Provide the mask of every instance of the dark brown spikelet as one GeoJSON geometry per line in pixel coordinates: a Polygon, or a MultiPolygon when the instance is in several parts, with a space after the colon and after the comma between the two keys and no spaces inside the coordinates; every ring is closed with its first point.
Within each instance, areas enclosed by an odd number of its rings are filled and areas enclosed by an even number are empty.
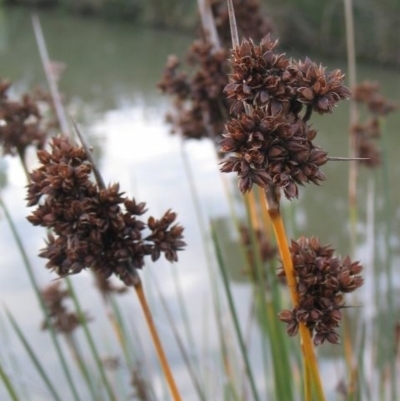
{"type": "MultiPolygon", "coordinates": [[[[287,331],[290,336],[297,335],[299,322],[304,323],[312,332],[315,346],[321,345],[326,341],[333,343],[339,343],[339,336],[337,332],[342,316],[341,309],[345,307],[344,294],[355,290],[363,284],[363,279],[359,274],[363,267],[357,262],[352,262],[349,257],[342,259],[334,256],[334,250],[328,246],[321,246],[318,238],[313,237],[309,238],[301,237],[298,241],[293,241],[290,248],[297,282],[297,289],[299,296],[299,305],[291,311],[287,310],[282,311],[279,315],[280,320],[287,324],[287,331]]],[[[286,277],[283,269],[277,274],[281,277],[286,277]]]]}
{"type": "Polygon", "coordinates": [[[154,394],[149,382],[146,379],[140,363],[138,363],[136,367],[132,370],[130,383],[135,392],[131,396],[135,399],[142,401],[154,401],[154,394]]]}
{"type": "Polygon", "coordinates": [[[364,123],[358,122],[352,125],[351,132],[355,137],[355,146],[356,156],[363,159],[358,162],[371,168],[378,167],[381,163],[381,153],[376,141],[381,137],[381,128],[382,118],[397,108],[395,103],[386,99],[379,93],[380,89],[379,84],[375,82],[365,81],[355,87],[353,91],[353,99],[359,103],[365,105],[368,112],[371,117],[364,123]]]}
{"type": "Polygon", "coordinates": [[[250,191],[254,183],[265,189],[270,182],[283,189],[286,197],[290,199],[298,195],[298,186],[310,182],[317,184],[326,178],[319,167],[326,163],[328,154],[312,144],[312,140],[317,133],[299,118],[292,123],[283,116],[266,114],[264,109],[256,109],[250,114],[242,113],[239,118],[231,120],[226,126],[227,133],[221,143],[221,151],[227,153],[234,153],[231,157],[222,161],[221,172],[237,172],[239,179],[239,187],[242,192],[250,191]]]}
{"type": "Polygon", "coordinates": [[[356,143],[356,157],[362,158],[359,163],[372,168],[379,166],[381,163],[381,154],[380,150],[377,145],[376,140],[380,138],[381,134],[380,129],[380,124],[378,118],[374,118],[363,124],[355,124],[351,127],[352,131],[352,134],[356,136],[355,145],[356,143]]]}
{"type": "Polygon", "coordinates": [[[395,102],[388,100],[380,94],[380,85],[376,82],[364,81],[356,86],[353,91],[353,97],[357,102],[365,104],[370,112],[371,113],[378,116],[384,116],[396,110],[397,106],[395,102]]]}
{"type": "Polygon", "coordinates": [[[286,58],[284,54],[279,54],[274,51],[278,41],[273,41],[269,35],[261,40],[260,45],[256,45],[252,42],[244,39],[240,45],[232,51],[232,56],[231,60],[232,68],[232,72],[229,83],[224,90],[228,98],[233,99],[237,102],[244,102],[255,107],[268,107],[270,114],[278,114],[282,112],[288,112],[290,107],[290,103],[294,95],[295,86],[293,86],[297,79],[297,75],[296,71],[290,68],[290,60],[286,58]]]}
{"type": "Polygon", "coordinates": [[[351,94],[350,90],[343,85],[344,76],[339,69],[327,73],[325,67],[316,64],[307,57],[304,62],[300,61],[296,64],[301,74],[301,78],[299,82],[300,86],[297,90],[298,95],[297,100],[302,103],[310,107],[319,114],[330,113],[337,103],[341,100],[349,99],[351,94]]]}
{"type": "Polygon", "coordinates": [[[239,179],[238,186],[243,193],[251,190],[253,183],[265,188],[272,184],[283,191],[287,199],[298,197],[298,186],[307,183],[319,184],[326,178],[320,168],[328,161],[327,153],[312,143],[318,133],[308,123],[313,111],[323,114],[330,112],[339,100],[347,99],[350,95],[350,90],[343,85],[343,74],[338,70],[327,73],[324,67],[318,66],[308,58],[303,62],[294,62],[276,51],[277,42],[268,35],[257,45],[250,40],[243,40],[240,45],[233,49],[231,58],[232,72],[229,83],[224,90],[228,98],[234,102],[230,111],[237,116],[226,124],[226,133],[221,143],[221,152],[232,154],[222,162],[221,172],[237,172],[239,179]]]}
{"type": "MultiPolygon", "coordinates": [[[[198,30],[200,39],[193,42],[186,55],[186,73],[180,69],[181,63],[175,55],[169,57],[161,80],[158,85],[162,92],[172,96],[174,102],[172,111],[167,114],[167,122],[171,124],[173,133],[177,133],[186,139],[212,139],[217,145],[224,131],[224,126],[232,104],[223,93],[223,89],[228,83],[228,75],[230,71],[230,65],[228,61],[230,37],[229,17],[226,2],[222,0],[212,0],[210,4],[221,45],[214,43],[210,38],[209,32],[204,27],[198,30]]],[[[237,23],[241,34],[259,40],[271,31],[270,23],[261,13],[259,0],[233,0],[237,23]]],[[[235,110],[241,109],[241,105],[237,104],[235,110]]]]}
{"type": "Polygon", "coordinates": [[[56,331],[61,333],[68,334],[72,333],[78,326],[89,320],[87,316],[84,316],[84,321],[74,312],[69,311],[65,303],[66,299],[70,296],[68,290],[61,289],[61,282],[57,281],[57,282],[50,284],[41,291],[41,295],[48,312],[48,316],[49,320],[42,323],[42,330],[49,329],[49,325],[53,326],[56,331]]]}
{"type": "Polygon", "coordinates": [[[33,146],[40,150],[44,146],[45,138],[45,133],[41,127],[42,117],[34,97],[29,94],[25,93],[19,101],[13,101],[9,99],[7,93],[11,83],[8,81],[0,79],[0,143],[3,149],[3,154],[17,155],[24,157],[26,150],[28,146],[33,146]]]}
{"type": "Polygon", "coordinates": [[[143,268],[145,256],[150,255],[154,262],[163,254],[168,261],[177,261],[177,252],[185,246],[183,240],[183,228],[178,224],[173,224],[176,218],[176,214],[168,210],[160,220],[150,217],[147,223],[139,217],[146,212],[145,203],[127,198],[119,189],[119,184],[114,184],[102,189],[91,181],[90,175],[92,167],[83,148],[70,143],[68,139],[59,137],[51,141],[51,151],[39,150],[38,155],[41,166],[31,173],[31,182],[28,186],[28,206],[37,206],[28,218],[32,224],[47,227],[53,231],[48,236],[47,245],[39,255],[48,259],[46,267],[53,270],[60,276],[79,273],[83,269],[89,268],[106,278],[113,274],[120,278],[126,285],[133,285],[134,268],[143,268]]]}
{"type": "Polygon", "coordinates": [[[229,108],[227,100],[222,94],[223,89],[228,82],[227,74],[229,66],[227,60],[228,51],[223,49],[216,50],[210,42],[205,40],[197,40],[191,45],[187,54],[187,62],[192,72],[190,76],[183,72],[179,71],[180,61],[174,56],[169,56],[162,78],[158,85],[162,92],[174,97],[174,111],[168,114],[167,119],[172,126],[173,132],[180,133],[185,139],[199,139],[208,138],[219,141],[224,128],[225,114],[229,108]]]}

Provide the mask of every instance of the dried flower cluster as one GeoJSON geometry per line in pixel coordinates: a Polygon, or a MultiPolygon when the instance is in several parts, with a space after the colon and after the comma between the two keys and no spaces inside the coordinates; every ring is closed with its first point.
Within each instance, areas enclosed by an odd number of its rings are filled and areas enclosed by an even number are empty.
{"type": "MultiPolygon", "coordinates": [[[[194,42],[190,47],[186,57],[188,68],[194,72],[189,75],[180,70],[181,63],[176,56],[170,56],[168,60],[161,80],[158,85],[162,92],[174,97],[174,111],[167,115],[167,120],[172,126],[172,131],[179,133],[186,139],[197,139],[210,138],[217,143],[221,140],[221,136],[224,131],[224,127],[230,108],[230,103],[223,94],[223,89],[228,83],[228,74],[230,67],[228,60],[228,46],[230,39],[229,20],[225,1],[218,0],[212,2],[211,6],[219,36],[222,40],[222,47],[218,50],[208,39],[207,34],[203,31],[201,35],[202,39],[194,42]]],[[[261,16],[258,1],[254,0],[244,1],[237,0],[233,2],[237,8],[237,19],[239,27],[244,33],[259,38],[270,32],[270,28],[265,18],[261,16]]]]}
{"type": "MultiPolygon", "coordinates": [[[[297,291],[299,295],[299,306],[290,311],[285,309],[279,315],[280,320],[287,323],[287,331],[290,336],[296,335],[298,331],[300,322],[304,323],[314,335],[313,339],[315,345],[320,345],[327,341],[333,343],[339,343],[339,337],[336,330],[339,326],[342,316],[341,310],[344,306],[344,294],[355,290],[363,284],[363,279],[359,274],[363,267],[357,262],[351,262],[349,257],[342,259],[334,256],[334,250],[327,246],[321,246],[318,238],[313,237],[309,238],[301,237],[300,239],[291,243],[291,252],[297,284],[297,291]]],[[[281,277],[285,277],[285,273],[283,269],[277,274],[281,277]]]]}
{"type": "Polygon", "coordinates": [[[133,398],[142,401],[152,401],[155,399],[153,391],[150,384],[146,379],[144,374],[143,369],[139,362],[136,367],[132,370],[130,383],[135,392],[132,395],[133,398]]]}
{"type": "Polygon", "coordinates": [[[365,105],[371,117],[366,122],[353,124],[351,128],[352,132],[356,137],[356,156],[365,159],[358,161],[368,167],[376,167],[380,165],[381,161],[381,153],[375,141],[381,137],[381,118],[396,110],[397,107],[395,103],[384,98],[379,92],[379,84],[367,81],[365,81],[356,86],[353,91],[353,98],[359,103],[365,105]]]}
{"type": "Polygon", "coordinates": [[[61,276],[78,273],[87,267],[107,278],[113,273],[129,286],[134,284],[135,268],[143,268],[145,256],[149,255],[154,262],[163,254],[168,261],[177,261],[177,254],[185,245],[182,239],[183,227],[174,223],[177,215],[169,210],[159,219],[150,216],[146,223],[138,217],[146,212],[145,203],[139,203],[124,196],[119,190],[119,185],[115,184],[105,188],[100,188],[89,179],[92,167],[83,148],[71,144],[67,138],[53,138],[51,145],[51,152],[44,150],[38,151],[38,156],[41,166],[30,174],[31,183],[28,187],[28,206],[38,206],[27,219],[33,224],[46,227],[52,230],[54,234],[49,234],[46,248],[41,251],[40,256],[48,258],[47,266],[61,276]]]}
{"type": "Polygon", "coordinates": [[[378,116],[385,116],[390,113],[396,110],[397,106],[395,102],[390,101],[385,98],[379,93],[380,87],[378,83],[374,82],[364,81],[355,87],[353,91],[353,98],[358,102],[365,104],[370,112],[378,116]]]}
{"type": "Polygon", "coordinates": [[[19,102],[10,100],[7,93],[11,85],[11,82],[0,79],[0,143],[2,146],[4,154],[17,155],[23,158],[28,146],[32,145],[39,149],[43,148],[45,140],[45,133],[41,126],[41,115],[38,106],[34,97],[28,94],[24,94],[19,102]]]}
{"type": "MultiPolygon", "coordinates": [[[[57,331],[66,334],[72,333],[77,327],[83,323],[82,319],[74,312],[70,312],[65,304],[66,299],[70,297],[69,291],[61,289],[61,282],[58,281],[48,286],[41,291],[42,298],[48,310],[49,321],[44,321],[42,324],[42,330],[49,329],[49,323],[57,331]]],[[[85,321],[88,320],[87,316],[84,316],[85,321]]]]}
{"type": "Polygon", "coordinates": [[[227,51],[222,49],[217,51],[213,51],[213,46],[209,41],[197,40],[191,46],[187,58],[188,64],[197,70],[191,76],[179,71],[180,61],[174,56],[169,57],[162,79],[158,85],[162,92],[175,97],[175,110],[166,117],[172,125],[174,132],[179,132],[185,139],[195,139],[210,138],[216,141],[220,140],[224,127],[225,116],[229,108],[226,100],[222,95],[223,89],[228,82],[227,77],[228,68],[227,59],[227,51]]]}
{"type": "Polygon", "coordinates": [[[344,76],[338,69],[328,73],[324,67],[317,65],[307,58],[303,61],[294,61],[275,51],[277,43],[267,36],[261,40],[260,45],[256,45],[251,41],[245,40],[233,50],[231,60],[233,72],[229,83],[225,88],[226,96],[234,101],[231,111],[238,116],[226,124],[227,133],[221,143],[221,151],[234,154],[222,162],[221,172],[237,172],[239,179],[239,187],[242,192],[250,191],[254,183],[264,188],[269,184],[273,184],[282,189],[288,199],[298,196],[298,185],[311,182],[317,185],[326,178],[319,168],[327,162],[327,153],[312,143],[317,133],[308,123],[313,111],[321,114],[330,113],[337,102],[350,97],[350,90],[343,85],[344,76]]]}

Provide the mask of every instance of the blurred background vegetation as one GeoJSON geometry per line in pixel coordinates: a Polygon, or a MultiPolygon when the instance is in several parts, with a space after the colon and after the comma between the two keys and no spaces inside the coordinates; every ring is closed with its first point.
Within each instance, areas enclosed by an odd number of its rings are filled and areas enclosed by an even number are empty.
{"type": "MultiPolygon", "coordinates": [[[[287,49],[306,50],[329,56],[344,56],[346,49],[343,4],[342,0],[263,0],[263,6],[269,15],[276,35],[280,38],[281,46],[287,49]]],[[[182,1],[172,0],[3,0],[4,4],[11,6],[56,7],[67,12],[72,12],[87,16],[101,16],[108,19],[119,19],[139,23],[149,24],[161,28],[179,30],[190,30],[196,25],[197,5],[197,0],[186,0],[182,1]]],[[[400,0],[354,0],[354,8],[356,47],[358,59],[385,65],[400,66],[400,0]]]]}

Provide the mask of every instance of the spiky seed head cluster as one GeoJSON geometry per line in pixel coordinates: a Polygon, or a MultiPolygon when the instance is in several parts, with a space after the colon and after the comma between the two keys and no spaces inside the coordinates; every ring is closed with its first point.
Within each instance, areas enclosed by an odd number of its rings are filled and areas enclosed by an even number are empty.
{"type": "Polygon", "coordinates": [[[326,178],[319,167],[327,162],[327,153],[312,144],[312,140],[317,132],[300,119],[295,120],[292,122],[281,115],[266,115],[263,109],[254,109],[251,114],[243,113],[236,119],[231,120],[226,126],[227,133],[221,143],[221,151],[235,154],[222,162],[221,172],[237,172],[239,179],[239,188],[243,193],[252,189],[253,183],[265,188],[271,183],[283,189],[285,196],[289,199],[298,196],[298,186],[308,182],[318,183],[326,178]]]}
{"type": "Polygon", "coordinates": [[[120,192],[118,183],[100,189],[90,178],[92,167],[88,160],[84,149],[71,143],[67,138],[53,138],[50,152],[42,150],[37,153],[41,166],[30,174],[31,182],[28,186],[28,206],[38,206],[27,219],[34,225],[40,225],[52,230],[53,234],[49,234],[46,248],[41,251],[40,256],[49,259],[47,266],[61,276],[78,273],[84,269],[89,268],[105,277],[115,274],[127,285],[134,285],[133,278],[134,268],[143,268],[145,256],[150,256],[154,262],[162,254],[171,262],[178,260],[177,252],[183,249],[183,227],[175,223],[176,214],[169,210],[159,219],[150,216],[146,223],[141,217],[147,210],[144,202],[138,203],[134,198],[130,199],[120,192]]]}
{"type": "Polygon", "coordinates": [[[227,58],[229,53],[225,49],[215,50],[212,44],[206,40],[197,40],[190,46],[187,56],[187,61],[190,67],[194,71],[190,76],[184,72],[180,71],[180,62],[176,56],[169,57],[161,80],[158,85],[162,92],[175,97],[175,110],[167,116],[168,121],[173,125],[173,132],[179,132],[185,139],[198,139],[209,138],[219,141],[224,128],[224,112],[229,109],[226,98],[222,95],[223,89],[228,82],[227,74],[228,68],[227,58]]]}
{"type": "Polygon", "coordinates": [[[398,105],[394,102],[387,99],[381,95],[380,90],[380,85],[376,82],[364,81],[359,84],[353,89],[353,97],[357,102],[365,104],[371,113],[377,116],[384,116],[396,110],[398,105]]]}
{"type": "Polygon", "coordinates": [[[388,100],[381,95],[379,84],[375,82],[365,81],[357,85],[353,91],[353,98],[359,103],[365,105],[368,111],[372,116],[365,122],[359,122],[352,124],[351,131],[355,138],[356,156],[363,159],[358,162],[369,167],[378,167],[381,163],[381,152],[376,142],[381,136],[381,118],[396,110],[397,106],[394,102],[388,100]]]}
{"type": "Polygon", "coordinates": [[[42,117],[36,102],[32,95],[25,93],[19,101],[10,100],[8,96],[8,91],[11,85],[10,81],[0,79],[0,143],[2,146],[4,154],[17,155],[24,156],[27,147],[33,145],[40,150],[44,145],[46,135],[41,126],[42,117]]]}
{"type": "MultiPolygon", "coordinates": [[[[297,291],[299,295],[299,305],[292,310],[284,310],[279,315],[280,320],[287,323],[287,331],[290,336],[297,335],[299,323],[303,323],[313,332],[314,345],[320,345],[327,341],[333,343],[339,343],[339,337],[337,332],[342,316],[341,309],[345,307],[344,294],[351,292],[363,285],[363,279],[359,274],[363,267],[357,262],[352,262],[348,256],[343,259],[334,256],[334,250],[328,246],[322,246],[318,238],[314,237],[308,238],[302,237],[296,241],[292,241],[290,248],[297,282],[297,291]]],[[[285,273],[282,268],[278,276],[285,277],[285,273]]]]}
{"type": "Polygon", "coordinates": [[[296,62],[276,52],[277,42],[266,35],[257,46],[250,40],[243,40],[241,44],[232,51],[232,73],[229,84],[225,88],[226,96],[233,101],[231,112],[238,115],[226,125],[226,133],[221,143],[223,152],[234,154],[222,162],[221,172],[238,172],[240,190],[244,192],[249,191],[254,183],[264,188],[271,183],[282,189],[288,199],[298,196],[298,186],[310,182],[318,184],[326,178],[319,168],[327,162],[327,153],[312,143],[317,133],[307,122],[313,111],[323,114],[330,113],[338,101],[349,97],[350,92],[343,84],[344,75],[338,70],[328,73],[324,67],[317,65],[307,58],[303,61],[296,62]],[[304,106],[306,110],[302,116],[304,106]]]}
{"type": "Polygon", "coordinates": [[[83,316],[79,316],[74,312],[69,310],[65,302],[70,296],[69,291],[61,288],[61,282],[57,281],[47,286],[40,292],[48,313],[48,320],[44,321],[41,326],[42,330],[46,330],[52,327],[58,332],[66,334],[70,334],[81,325],[90,319],[85,315],[83,316]]]}
{"type": "MultiPolygon", "coordinates": [[[[201,40],[194,41],[187,53],[186,57],[188,73],[182,72],[180,62],[176,56],[169,57],[161,80],[158,85],[162,92],[174,97],[174,108],[167,116],[167,121],[171,124],[173,133],[180,133],[184,139],[211,139],[217,144],[221,139],[230,107],[230,103],[223,94],[223,89],[228,83],[228,74],[231,66],[227,60],[229,56],[230,28],[226,2],[221,0],[211,1],[211,8],[221,42],[221,47],[217,47],[210,40],[208,33],[200,29],[201,40]]],[[[260,5],[258,0],[234,0],[238,26],[241,33],[259,39],[271,31],[270,25],[260,11],[260,5]]]]}

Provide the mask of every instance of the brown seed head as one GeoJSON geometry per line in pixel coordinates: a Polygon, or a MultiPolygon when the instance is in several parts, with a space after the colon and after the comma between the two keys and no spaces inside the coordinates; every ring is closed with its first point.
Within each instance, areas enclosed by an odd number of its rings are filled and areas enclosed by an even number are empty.
{"type": "Polygon", "coordinates": [[[105,188],[99,188],[90,178],[91,166],[83,149],[70,143],[66,138],[53,138],[50,152],[40,151],[38,156],[42,165],[31,173],[31,183],[28,187],[28,206],[38,206],[28,218],[31,223],[49,228],[54,232],[48,235],[47,245],[39,255],[49,260],[46,266],[61,276],[78,273],[85,268],[90,268],[107,279],[113,273],[128,285],[132,285],[135,269],[143,267],[145,258],[148,254],[156,261],[162,253],[170,261],[178,261],[177,252],[184,248],[183,229],[179,224],[172,225],[176,218],[176,214],[168,210],[160,220],[150,217],[147,224],[139,218],[145,211],[145,203],[138,203],[133,199],[126,198],[116,183],[105,188]],[[147,227],[151,233],[147,236],[142,233],[147,227]]]}
{"type": "MultiPolygon", "coordinates": [[[[315,345],[320,345],[327,341],[333,343],[339,343],[339,337],[336,331],[342,318],[341,310],[344,306],[343,294],[353,291],[362,285],[363,281],[362,277],[358,275],[363,267],[357,262],[351,262],[349,257],[342,259],[333,256],[334,250],[328,246],[321,246],[318,238],[313,237],[309,238],[302,237],[296,241],[292,241],[290,248],[297,282],[297,290],[299,294],[299,305],[291,311],[282,311],[279,315],[280,320],[287,323],[287,331],[289,335],[296,335],[298,323],[302,322],[313,332],[315,345]]],[[[282,270],[277,274],[284,277],[286,273],[282,270]]]]}
{"type": "Polygon", "coordinates": [[[333,110],[332,109],[340,100],[349,99],[351,93],[349,89],[343,85],[344,76],[339,69],[331,72],[327,73],[322,65],[318,65],[313,62],[307,57],[304,61],[300,61],[296,64],[301,75],[299,86],[297,90],[298,96],[297,100],[302,103],[310,107],[320,114],[329,113],[333,110]]]}
{"type": "Polygon", "coordinates": [[[325,178],[319,167],[327,162],[327,153],[314,146],[309,138],[314,138],[317,133],[299,118],[294,123],[280,115],[269,115],[265,113],[265,109],[255,109],[252,114],[242,114],[236,119],[232,119],[226,126],[227,133],[221,143],[221,151],[236,154],[222,162],[221,172],[237,172],[239,179],[239,187],[242,192],[249,191],[254,183],[264,188],[271,183],[283,189],[286,197],[290,199],[299,195],[297,186],[310,182],[317,184],[325,178]]]}

